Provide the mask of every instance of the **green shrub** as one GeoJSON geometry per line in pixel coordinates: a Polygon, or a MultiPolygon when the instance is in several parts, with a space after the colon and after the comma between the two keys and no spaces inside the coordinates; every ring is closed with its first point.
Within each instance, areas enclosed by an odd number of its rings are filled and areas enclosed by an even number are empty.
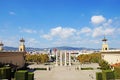
{"type": "Polygon", "coordinates": [[[11,80],[11,68],[9,67],[5,67],[6,79],[11,80]]]}
{"type": "Polygon", "coordinates": [[[89,67],[85,68],[81,68],[81,70],[93,70],[93,68],[89,67]]]}
{"type": "Polygon", "coordinates": [[[0,79],[3,79],[4,77],[4,70],[3,69],[5,68],[0,68],[0,79]]]}
{"type": "Polygon", "coordinates": [[[0,68],[0,79],[6,79],[11,80],[11,68],[9,67],[2,67],[4,68],[0,68]]]}
{"type": "Polygon", "coordinates": [[[19,70],[21,71],[17,71],[15,74],[15,80],[28,80],[28,72],[25,70],[19,70]]]}
{"type": "Polygon", "coordinates": [[[28,72],[28,80],[34,80],[34,73],[30,72],[28,72]]]}
{"type": "Polygon", "coordinates": [[[96,80],[103,80],[102,77],[102,72],[96,72],[96,80]]]}
{"type": "Polygon", "coordinates": [[[114,70],[115,77],[116,79],[120,79],[120,67],[115,67],[114,70]]]}
{"type": "Polygon", "coordinates": [[[100,66],[102,70],[110,70],[110,66],[107,61],[103,60],[100,60],[99,65],[100,66]]]}
{"type": "Polygon", "coordinates": [[[35,70],[47,70],[47,68],[35,68],[35,70]]]}
{"type": "Polygon", "coordinates": [[[103,70],[102,72],[103,80],[114,80],[115,79],[114,72],[110,70],[103,70]]]}

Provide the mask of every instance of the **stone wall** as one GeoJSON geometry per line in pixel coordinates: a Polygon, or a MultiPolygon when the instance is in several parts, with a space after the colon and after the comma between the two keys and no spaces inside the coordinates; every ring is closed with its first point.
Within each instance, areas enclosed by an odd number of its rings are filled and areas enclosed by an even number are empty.
{"type": "Polygon", "coordinates": [[[102,59],[106,60],[109,64],[113,64],[118,63],[120,62],[120,52],[118,51],[109,51],[111,52],[107,51],[109,52],[101,52],[101,55],[102,59]]]}
{"type": "Polygon", "coordinates": [[[1,63],[5,64],[8,63],[18,66],[17,68],[22,68],[24,66],[25,62],[25,56],[26,52],[6,52],[2,51],[4,52],[0,52],[0,63],[1,63]]]}

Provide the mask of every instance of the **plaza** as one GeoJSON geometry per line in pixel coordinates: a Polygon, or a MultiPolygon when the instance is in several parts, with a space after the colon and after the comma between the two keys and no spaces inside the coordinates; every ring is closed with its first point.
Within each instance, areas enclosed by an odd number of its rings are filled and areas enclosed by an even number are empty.
{"type": "Polygon", "coordinates": [[[28,67],[32,68],[36,67],[34,68],[40,68],[47,67],[45,68],[49,67],[52,69],[48,70],[35,70],[34,73],[34,79],[37,80],[96,80],[96,72],[100,72],[102,71],[97,69],[98,65],[99,64],[93,64],[95,63],[91,64],[84,64],[80,66],[79,65],[65,66],[55,66],[51,65],[53,66],[46,65],[48,66],[42,65],[31,65],[28,67]],[[77,70],[77,67],[82,67],[82,68],[91,67],[94,69],[92,70],[82,70],[79,68],[77,70]]]}

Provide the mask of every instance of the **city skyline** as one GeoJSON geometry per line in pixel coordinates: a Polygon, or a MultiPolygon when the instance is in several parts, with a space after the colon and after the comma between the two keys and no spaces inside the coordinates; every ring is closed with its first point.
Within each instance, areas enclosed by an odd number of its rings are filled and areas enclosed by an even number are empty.
{"type": "Polygon", "coordinates": [[[120,41],[119,43],[120,37],[119,39],[120,33],[120,9],[119,11],[120,4],[119,6],[120,1],[118,0],[94,0],[90,1],[86,0],[33,0],[4,0],[0,0],[0,14],[1,12],[0,19],[0,33],[1,31],[0,37],[0,41],[2,41],[3,42],[5,46],[11,46],[15,47],[19,46],[19,39],[24,38],[26,42],[25,43],[26,46],[29,47],[43,48],[50,47],[65,46],[78,47],[97,48],[101,48],[102,43],[102,39],[103,39],[105,35],[108,40],[108,45],[109,43],[110,48],[120,48],[120,41]]]}

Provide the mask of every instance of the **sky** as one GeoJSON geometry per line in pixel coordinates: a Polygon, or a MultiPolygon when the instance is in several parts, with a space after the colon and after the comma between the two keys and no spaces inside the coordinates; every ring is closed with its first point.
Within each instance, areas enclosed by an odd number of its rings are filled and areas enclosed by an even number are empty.
{"type": "Polygon", "coordinates": [[[120,48],[120,8],[120,4],[119,6],[120,0],[0,0],[0,39],[4,44],[4,46],[8,46],[17,47],[19,46],[19,40],[22,38],[26,39],[25,40],[25,44],[27,47],[42,48],[53,47],[66,46],[76,47],[97,48],[101,48],[102,44],[102,39],[106,36],[110,48],[120,48]]]}

